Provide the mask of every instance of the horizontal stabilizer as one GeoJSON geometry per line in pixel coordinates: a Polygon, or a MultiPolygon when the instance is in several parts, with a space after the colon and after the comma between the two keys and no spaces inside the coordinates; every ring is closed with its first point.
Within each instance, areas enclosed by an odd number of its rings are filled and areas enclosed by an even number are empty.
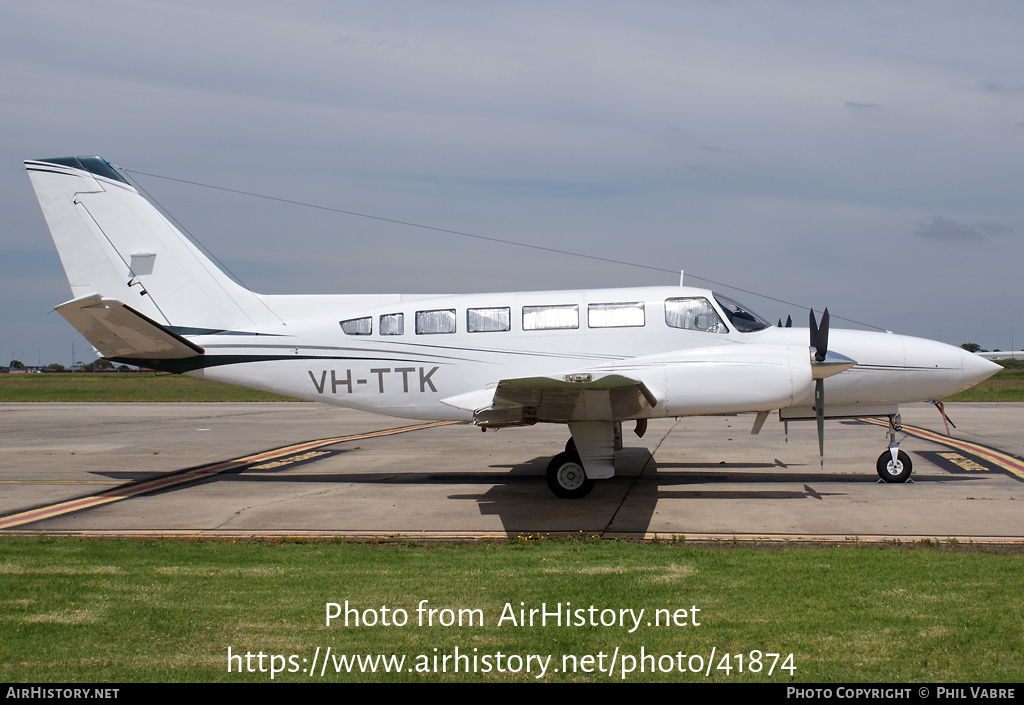
{"type": "Polygon", "coordinates": [[[116,299],[104,298],[97,293],[58,305],[55,309],[75,328],[106,358],[134,358],[155,360],[188,358],[204,354],[203,349],[116,299]]]}

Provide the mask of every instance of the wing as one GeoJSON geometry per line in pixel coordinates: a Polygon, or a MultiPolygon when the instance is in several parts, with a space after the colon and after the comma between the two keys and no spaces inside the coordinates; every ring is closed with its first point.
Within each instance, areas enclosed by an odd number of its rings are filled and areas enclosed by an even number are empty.
{"type": "Polygon", "coordinates": [[[528,425],[538,422],[566,423],[594,419],[629,419],[647,416],[658,404],[658,399],[640,378],[617,373],[583,371],[557,375],[518,378],[501,380],[495,386],[442,400],[447,405],[473,412],[475,424],[485,427],[528,425]]]}
{"type": "Polygon", "coordinates": [[[538,422],[568,423],[594,421],[618,421],[641,418],[754,412],[789,407],[807,397],[812,387],[812,376],[807,347],[753,343],[749,344],[698,348],[627,359],[611,365],[551,375],[504,379],[489,387],[443,400],[448,405],[473,412],[475,424],[487,427],[526,425],[538,422]]]}
{"type": "MultiPolygon", "coordinates": [[[[699,348],[628,359],[610,365],[552,375],[504,379],[490,387],[443,400],[448,405],[473,412],[474,423],[486,429],[546,422],[567,423],[580,461],[589,480],[614,476],[615,424],[627,419],[763,411],[790,406],[808,395],[813,380],[808,349],[802,346],[746,344],[699,348]]],[[[637,435],[643,435],[638,423],[637,435]]]]}

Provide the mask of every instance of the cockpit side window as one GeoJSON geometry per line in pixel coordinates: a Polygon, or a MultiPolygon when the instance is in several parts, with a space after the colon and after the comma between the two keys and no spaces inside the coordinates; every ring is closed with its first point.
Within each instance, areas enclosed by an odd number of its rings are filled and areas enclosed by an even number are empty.
{"type": "Polygon", "coordinates": [[[727,333],[728,329],[719,316],[709,301],[703,297],[678,297],[665,300],[665,321],[668,326],[680,329],[714,333],[727,333]]]}
{"type": "Polygon", "coordinates": [[[749,309],[741,305],[733,300],[719,294],[714,294],[715,298],[721,306],[735,329],[740,332],[752,332],[762,330],[772,326],[771,324],[749,309]]]}

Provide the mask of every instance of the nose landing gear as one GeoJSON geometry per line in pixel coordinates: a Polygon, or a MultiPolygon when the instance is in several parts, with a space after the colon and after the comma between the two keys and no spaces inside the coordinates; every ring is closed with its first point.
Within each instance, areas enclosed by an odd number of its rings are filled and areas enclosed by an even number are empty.
{"type": "Polygon", "coordinates": [[[909,454],[899,450],[896,435],[902,428],[899,414],[889,416],[889,434],[890,441],[888,449],[879,456],[876,465],[876,469],[881,481],[888,483],[904,483],[909,480],[912,472],[912,462],[909,454]]]}

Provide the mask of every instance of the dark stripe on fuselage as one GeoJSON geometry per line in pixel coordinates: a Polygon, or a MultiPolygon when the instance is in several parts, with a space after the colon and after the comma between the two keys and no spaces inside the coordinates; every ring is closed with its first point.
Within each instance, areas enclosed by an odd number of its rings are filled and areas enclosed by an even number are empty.
{"type": "MultiPolygon", "coordinates": [[[[341,359],[365,359],[388,360],[407,362],[442,362],[451,361],[495,365],[508,364],[483,357],[501,355],[515,357],[539,357],[551,359],[561,359],[579,362],[591,361],[608,363],[623,360],[626,356],[594,355],[582,351],[572,352],[552,352],[467,348],[447,346],[430,346],[411,344],[397,345],[393,348],[327,346],[323,345],[263,344],[258,345],[241,343],[221,344],[209,343],[205,345],[207,351],[234,349],[251,349],[255,347],[266,350],[293,350],[316,351],[321,350],[342,353],[341,359]],[[453,354],[445,355],[432,352],[418,352],[410,347],[422,347],[445,351],[453,354]],[[394,357],[402,354],[406,357],[394,357]]],[[[314,355],[309,357],[320,359],[340,359],[335,355],[314,355]]],[[[299,357],[296,355],[282,355],[281,359],[299,357]]]]}
{"type": "MultiPolygon", "coordinates": [[[[237,364],[291,360],[331,360],[354,361],[358,360],[375,361],[383,359],[378,357],[324,356],[306,355],[201,355],[189,358],[157,360],[127,357],[106,358],[113,362],[137,366],[175,374],[181,374],[202,369],[237,364]]],[[[396,358],[387,358],[391,362],[406,362],[411,363],[422,362],[419,360],[396,358]]]]}
{"type": "MultiPolygon", "coordinates": [[[[406,351],[406,357],[395,357],[392,351],[349,348],[328,348],[324,345],[324,349],[349,350],[365,353],[361,355],[257,354],[206,354],[180,359],[149,359],[129,357],[107,358],[114,362],[149,368],[168,373],[181,374],[197,370],[236,364],[293,360],[372,361],[383,361],[395,363],[423,363],[427,360],[444,363],[449,360],[464,362],[499,364],[488,360],[471,360],[453,355],[447,356],[428,353],[419,354],[413,351],[406,351]],[[384,355],[368,355],[379,351],[384,355]]],[[[544,355],[536,352],[504,351],[486,351],[446,348],[452,352],[474,353],[485,352],[508,355],[544,355]]],[[[589,356],[584,353],[578,355],[559,353],[548,356],[572,359],[585,359],[589,356]]],[[[207,351],[214,348],[253,347],[240,345],[207,345],[207,351]]],[[[267,347],[292,349],[299,347],[308,349],[313,346],[276,345],[267,347]]]]}
{"type": "Polygon", "coordinates": [[[247,331],[237,331],[221,329],[216,329],[180,326],[165,326],[170,330],[184,336],[219,335],[239,336],[284,337],[280,334],[251,332],[247,331]]]}
{"type": "Polygon", "coordinates": [[[467,359],[466,354],[509,355],[517,357],[538,357],[575,360],[618,361],[630,357],[622,355],[597,355],[583,351],[567,352],[551,352],[509,349],[488,349],[464,347],[428,345],[409,343],[397,344],[393,347],[385,348],[363,347],[346,347],[329,345],[285,344],[207,343],[206,350],[238,348],[287,349],[346,351],[363,354],[382,353],[374,359],[391,359],[394,354],[416,355],[423,359],[433,360],[451,360],[492,364],[500,364],[490,360],[478,358],[467,359]],[[449,352],[454,354],[446,355],[429,352],[420,353],[410,349],[419,347],[449,352]]]}

